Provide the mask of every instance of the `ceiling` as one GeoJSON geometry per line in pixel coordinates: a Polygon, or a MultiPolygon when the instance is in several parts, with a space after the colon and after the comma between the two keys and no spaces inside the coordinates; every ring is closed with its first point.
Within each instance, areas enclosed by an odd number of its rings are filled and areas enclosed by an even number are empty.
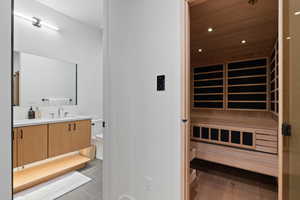
{"type": "Polygon", "coordinates": [[[252,5],[248,4],[248,0],[199,0],[202,2],[191,7],[191,61],[193,66],[197,65],[222,63],[231,60],[237,60],[255,57],[269,56],[277,38],[278,16],[278,0],[258,0],[258,4],[252,5]],[[213,32],[208,32],[208,28],[213,28],[213,32]],[[240,43],[242,40],[246,40],[245,44],[240,43]],[[203,49],[200,54],[199,49],[203,49]]]}
{"type": "Polygon", "coordinates": [[[103,28],[103,0],[36,0],[39,2],[70,17],[82,22],[88,25],[101,29],[103,28]]]}

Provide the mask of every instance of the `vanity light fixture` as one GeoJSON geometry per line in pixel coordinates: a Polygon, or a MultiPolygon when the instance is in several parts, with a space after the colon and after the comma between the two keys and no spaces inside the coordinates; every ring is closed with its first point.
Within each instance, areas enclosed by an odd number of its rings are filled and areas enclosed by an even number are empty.
{"type": "Polygon", "coordinates": [[[36,21],[34,18],[30,17],[27,16],[17,12],[14,12],[14,16],[18,17],[29,22],[33,23],[37,22],[36,21]]]}
{"type": "Polygon", "coordinates": [[[300,15],[300,11],[298,11],[293,14],[297,16],[300,15]]]}
{"type": "Polygon", "coordinates": [[[208,28],[208,32],[213,32],[213,28],[208,28]]]}
{"type": "Polygon", "coordinates": [[[198,52],[201,53],[203,52],[203,49],[198,49],[198,52]]]}
{"type": "Polygon", "coordinates": [[[14,12],[14,16],[18,17],[22,19],[31,23],[32,23],[33,26],[40,28],[44,27],[57,31],[59,31],[59,28],[55,26],[45,22],[39,18],[35,17],[30,17],[23,14],[22,13],[14,12]]]}
{"type": "Polygon", "coordinates": [[[241,42],[242,44],[246,44],[248,42],[246,40],[242,40],[241,42]]]}
{"type": "Polygon", "coordinates": [[[50,24],[43,21],[40,22],[41,26],[43,26],[56,31],[59,31],[59,28],[55,26],[50,24]]]}

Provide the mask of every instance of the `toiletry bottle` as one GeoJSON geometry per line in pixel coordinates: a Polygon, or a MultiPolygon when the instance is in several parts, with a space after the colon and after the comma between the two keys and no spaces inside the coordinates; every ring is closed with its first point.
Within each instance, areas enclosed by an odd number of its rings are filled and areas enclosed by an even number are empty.
{"type": "Polygon", "coordinates": [[[42,118],[41,111],[38,106],[37,108],[36,106],[36,111],[35,115],[36,113],[36,118],[39,119],[41,119],[42,118]]]}
{"type": "Polygon", "coordinates": [[[31,106],[28,112],[28,119],[34,119],[35,117],[35,113],[32,107],[31,106]]]}

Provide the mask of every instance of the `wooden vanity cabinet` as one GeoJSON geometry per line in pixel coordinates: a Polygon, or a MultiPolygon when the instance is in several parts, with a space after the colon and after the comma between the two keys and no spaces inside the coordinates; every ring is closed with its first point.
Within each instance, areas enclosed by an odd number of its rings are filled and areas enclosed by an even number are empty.
{"type": "Polygon", "coordinates": [[[89,120],[81,120],[83,121],[65,122],[63,123],[49,124],[49,157],[53,157],[67,153],[83,149],[84,148],[89,147],[91,144],[91,121],[89,120]]]}
{"type": "Polygon", "coordinates": [[[38,161],[44,160],[48,158],[53,157],[87,148],[91,145],[91,120],[83,120],[81,121],[75,121],[59,123],[31,126],[16,128],[13,129],[13,166],[14,168],[38,161]]]}
{"type": "Polygon", "coordinates": [[[16,158],[17,163],[16,166],[20,166],[42,160],[47,159],[48,155],[48,151],[47,134],[48,130],[47,125],[41,125],[37,126],[32,126],[17,128],[17,137],[14,138],[14,141],[16,141],[16,145],[14,149],[15,150],[14,155],[16,158]]]}
{"type": "Polygon", "coordinates": [[[72,127],[71,122],[66,122],[68,123],[61,123],[49,124],[49,142],[48,140],[49,148],[49,157],[53,157],[73,151],[72,150],[72,145],[71,141],[72,135],[72,127]]]}
{"type": "Polygon", "coordinates": [[[83,149],[89,147],[91,144],[91,121],[89,120],[85,120],[83,121],[77,121],[73,123],[72,142],[72,150],[74,151],[83,149]]]}
{"type": "Polygon", "coordinates": [[[13,168],[19,167],[18,166],[18,142],[17,144],[18,138],[18,132],[17,128],[14,128],[13,131],[12,135],[13,145],[13,168]]]}

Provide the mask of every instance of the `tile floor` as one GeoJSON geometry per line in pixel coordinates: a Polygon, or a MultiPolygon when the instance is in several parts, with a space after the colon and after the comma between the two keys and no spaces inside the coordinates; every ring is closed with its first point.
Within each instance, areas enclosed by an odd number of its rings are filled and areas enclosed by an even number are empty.
{"type": "MultiPolygon", "coordinates": [[[[198,171],[198,180],[194,182],[191,191],[192,200],[276,200],[276,186],[273,179],[269,177],[262,180],[260,175],[251,174],[237,172],[233,169],[229,168],[225,169],[222,166],[222,170],[217,168],[213,168],[198,171]],[[251,178],[249,180],[249,174],[251,178]]],[[[92,181],[61,197],[57,200],[102,200],[102,174],[103,162],[100,160],[96,160],[89,163],[84,169],[78,170],[83,174],[93,179],[92,181]]]]}
{"type": "Polygon", "coordinates": [[[85,175],[93,179],[93,180],[71,192],[66,194],[58,199],[59,200],[102,200],[102,174],[103,162],[100,160],[95,160],[90,163],[84,168],[78,171],[85,175]]]}

